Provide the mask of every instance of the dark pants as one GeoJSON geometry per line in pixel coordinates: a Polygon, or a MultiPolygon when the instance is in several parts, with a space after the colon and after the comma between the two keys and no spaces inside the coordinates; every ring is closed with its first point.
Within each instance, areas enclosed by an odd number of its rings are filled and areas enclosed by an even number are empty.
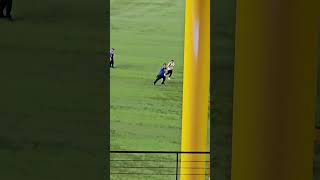
{"type": "Polygon", "coordinates": [[[170,78],[173,72],[172,70],[167,70],[169,71],[165,74],[168,75],[169,75],[170,78]]]}
{"type": "Polygon", "coordinates": [[[112,67],[114,67],[114,62],[113,58],[111,58],[110,63],[110,67],[114,68],[112,67]]]}
{"type": "Polygon", "coordinates": [[[7,17],[11,17],[12,4],[12,0],[0,0],[0,16],[4,16],[4,10],[6,10],[6,12],[5,16],[7,17]]]}
{"type": "Polygon", "coordinates": [[[166,77],[165,76],[157,75],[157,77],[155,81],[154,80],[154,84],[156,84],[158,80],[163,79],[162,82],[163,85],[166,79],[166,77]]]}

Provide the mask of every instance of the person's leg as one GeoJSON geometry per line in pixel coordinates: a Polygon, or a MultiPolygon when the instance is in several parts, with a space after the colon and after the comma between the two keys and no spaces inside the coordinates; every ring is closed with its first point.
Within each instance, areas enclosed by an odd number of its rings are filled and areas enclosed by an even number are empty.
{"type": "Polygon", "coordinates": [[[7,1],[6,6],[6,17],[11,18],[12,16],[11,17],[12,4],[12,0],[5,0],[7,1]]]}
{"type": "Polygon", "coordinates": [[[114,65],[114,59],[112,55],[112,68],[114,65]]]}
{"type": "Polygon", "coordinates": [[[5,5],[5,1],[7,0],[0,0],[0,17],[4,17],[3,10],[4,12],[5,5]]]}
{"type": "Polygon", "coordinates": [[[172,70],[169,70],[167,74],[168,75],[169,75],[168,77],[169,81],[172,73],[172,70]]]}
{"type": "Polygon", "coordinates": [[[110,62],[110,67],[114,68],[112,67],[114,67],[114,63],[113,58],[110,62]]]}
{"type": "Polygon", "coordinates": [[[162,76],[161,78],[163,79],[162,84],[164,84],[166,79],[166,76],[162,76]]]}
{"type": "Polygon", "coordinates": [[[153,84],[156,85],[154,84],[158,83],[156,82],[162,78],[158,75],[156,79],[153,84]]]}

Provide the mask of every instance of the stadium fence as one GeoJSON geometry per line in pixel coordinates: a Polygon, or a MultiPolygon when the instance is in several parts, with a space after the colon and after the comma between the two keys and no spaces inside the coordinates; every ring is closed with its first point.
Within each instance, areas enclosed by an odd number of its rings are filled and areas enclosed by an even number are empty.
{"type": "Polygon", "coordinates": [[[128,179],[129,176],[132,180],[134,176],[138,176],[137,179],[144,179],[143,176],[150,177],[147,179],[151,179],[150,176],[155,177],[152,179],[161,179],[168,180],[172,179],[179,180],[181,176],[194,176],[205,175],[206,179],[210,179],[210,152],[191,152],[169,151],[110,151],[110,170],[111,180],[115,179],[128,179]],[[188,164],[188,167],[181,167],[181,154],[191,154],[206,155],[206,161],[183,161],[183,165],[188,164]],[[179,174],[180,168],[193,169],[205,169],[205,174],[179,174]],[[205,167],[197,167],[198,162],[203,164],[203,162],[207,163],[205,167]]]}

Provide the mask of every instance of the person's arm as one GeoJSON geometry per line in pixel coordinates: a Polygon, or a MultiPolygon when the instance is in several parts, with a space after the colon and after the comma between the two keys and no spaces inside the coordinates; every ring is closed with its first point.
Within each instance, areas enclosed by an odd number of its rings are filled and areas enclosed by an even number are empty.
{"type": "Polygon", "coordinates": [[[171,68],[171,64],[169,62],[167,65],[167,68],[171,68]]]}

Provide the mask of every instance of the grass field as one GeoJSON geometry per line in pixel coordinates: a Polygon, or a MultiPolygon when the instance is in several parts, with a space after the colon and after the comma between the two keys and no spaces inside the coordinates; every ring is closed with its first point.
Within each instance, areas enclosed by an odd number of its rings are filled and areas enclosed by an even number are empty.
{"type": "Polygon", "coordinates": [[[9,22],[5,19],[0,20],[0,59],[1,63],[0,70],[1,91],[0,110],[0,170],[1,168],[0,179],[5,180],[30,179],[62,180],[69,179],[85,180],[92,179],[103,179],[105,174],[106,140],[106,92],[107,88],[105,70],[104,53],[107,42],[105,26],[105,2],[97,1],[90,3],[86,1],[76,0],[65,1],[61,0],[35,0],[31,3],[26,1],[14,1],[13,14],[17,21],[9,22]],[[90,12],[89,15],[83,12],[90,12]]]}
{"type": "Polygon", "coordinates": [[[116,49],[115,62],[115,68],[111,70],[110,76],[111,88],[111,149],[116,150],[180,150],[180,135],[182,103],[182,81],[183,59],[184,19],[184,1],[157,0],[153,1],[139,0],[135,1],[125,0],[111,0],[111,41],[110,46],[116,49]],[[176,60],[176,66],[171,80],[167,80],[165,86],[160,85],[161,81],[155,86],[152,84],[163,62],[167,62],[172,58],[176,60]]]}

